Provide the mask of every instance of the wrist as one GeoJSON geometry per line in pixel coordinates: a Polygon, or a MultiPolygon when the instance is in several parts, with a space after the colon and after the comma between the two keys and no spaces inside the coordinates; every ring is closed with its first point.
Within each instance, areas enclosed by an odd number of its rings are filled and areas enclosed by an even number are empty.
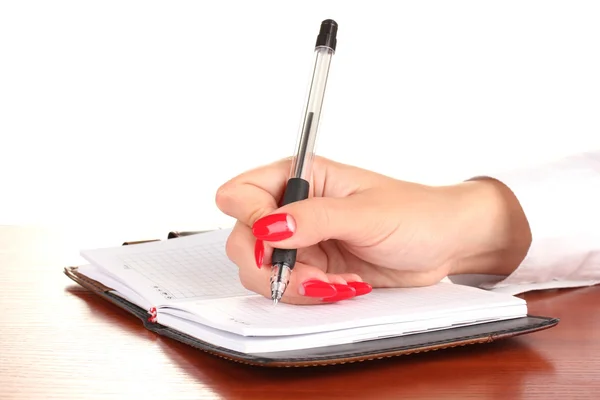
{"type": "Polygon", "coordinates": [[[518,200],[509,188],[502,183],[492,178],[481,178],[455,185],[456,192],[460,197],[463,211],[460,220],[461,229],[465,242],[461,248],[450,273],[455,274],[474,274],[509,275],[521,264],[529,249],[531,242],[531,231],[525,214],[518,200]]]}

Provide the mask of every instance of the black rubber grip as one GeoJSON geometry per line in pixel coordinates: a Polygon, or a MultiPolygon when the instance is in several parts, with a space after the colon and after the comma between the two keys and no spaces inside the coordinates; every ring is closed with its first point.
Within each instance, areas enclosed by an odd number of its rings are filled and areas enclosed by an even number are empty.
{"type": "Polygon", "coordinates": [[[272,260],[271,265],[279,264],[283,264],[287,265],[292,270],[296,261],[297,249],[281,249],[275,248],[272,255],[272,260]]]}
{"type": "MultiPolygon", "coordinates": [[[[299,178],[290,178],[287,184],[280,206],[303,200],[308,198],[310,184],[306,180],[299,178]]],[[[292,270],[296,262],[297,249],[281,249],[275,248],[272,255],[272,264],[276,264],[278,263],[287,265],[292,270]]]]}
{"type": "Polygon", "coordinates": [[[305,180],[300,178],[290,178],[287,183],[287,184],[280,206],[282,206],[298,201],[303,200],[308,198],[309,187],[309,183],[305,180]]]}

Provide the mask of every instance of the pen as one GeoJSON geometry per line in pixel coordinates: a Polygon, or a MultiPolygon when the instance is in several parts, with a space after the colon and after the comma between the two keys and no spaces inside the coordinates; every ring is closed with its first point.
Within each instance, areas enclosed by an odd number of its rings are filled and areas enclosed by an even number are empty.
{"type": "Polygon", "coordinates": [[[146,243],[158,241],[161,241],[158,239],[150,239],[152,240],[147,240],[131,241],[127,241],[122,243],[123,246],[130,245],[132,245],[146,243]]]}
{"type": "MultiPolygon", "coordinates": [[[[314,50],[314,65],[306,102],[296,145],[296,149],[290,172],[290,176],[281,202],[281,206],[297,201],[307,199],[309,191],[309,184],[318,128],[331,59],[336,51],[338,24],[334,21],[329,19],[322,21],[314,50]]],[[[271,286],[271,296],[275,305],[280,301],[288,285],[290,276],[296,261],[297,249],[280,249],[276,248],[273,252],[272,259],[272,269],[270,282],[271,286]]]]}
{"type": "MultiPolygon", "coordinates": [[[[173,239],[181,237],[199,234],[207,232],[211,232],[209,231],[170,231],[168,234],[167,239],[173,239]]],[[[160,241],[160,239],[153,239],[149,240],[129,241],[123,243],[122,246],[129,245],[139,244],[151,242],[160,241]]]]}
{"type": "Polygon", "coordinates": [[[168,239],[172,239],[187,236],[194,235],[202,233],[209,232],[210,231],[170,231],[168,234],[168,239]]]}

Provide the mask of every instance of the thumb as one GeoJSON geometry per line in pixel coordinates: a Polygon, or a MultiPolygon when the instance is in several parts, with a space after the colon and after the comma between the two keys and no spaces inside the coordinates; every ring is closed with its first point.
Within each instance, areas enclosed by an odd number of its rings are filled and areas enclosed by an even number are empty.
{"type": "Polygon", "coordinates": [[[336,239],[351,242],[358,242],[365,238],[365,225],[369,220],[364,216],[370,213],[352,197],[340,198],[313,197],[308,199],[288,204],[257,220],[252,226],[252,230],[255,237],[266,242],[276,242],[273,246],[280,248],[301,248],[310,246],[329,239],[336,239]]]}

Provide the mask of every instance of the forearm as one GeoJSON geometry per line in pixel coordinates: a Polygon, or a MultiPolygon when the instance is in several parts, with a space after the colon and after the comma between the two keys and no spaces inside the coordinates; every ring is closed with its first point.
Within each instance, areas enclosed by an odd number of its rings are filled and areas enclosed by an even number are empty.
{"type": "Polygon", "coordinates": [[[579,154],[536,167],[509,172],[493,176],[498,179],[480,178],[458,185],[464,192],[467,206],[465,231],[469,236],[471,246],[451,273],[456,274],[483,274],[505,276],[501,281],[483,286],[491,289],[508,291],[513,293],[538,289],[592,285],[600,282],[600,151],[579,154]]]}
{"type": "Polygon", "coordinates": [[[465,244],[462,248],[462,252],[452,269],[451,274],[470,274],[509,275],[518,267],[525,257],[530,246],[532,238],[530,228],[525,214],[516,197],[506,185],[492,178],[480,178],[460,184],[459,188],[465,201],[465,205],[463,221],[465,244]]]}

